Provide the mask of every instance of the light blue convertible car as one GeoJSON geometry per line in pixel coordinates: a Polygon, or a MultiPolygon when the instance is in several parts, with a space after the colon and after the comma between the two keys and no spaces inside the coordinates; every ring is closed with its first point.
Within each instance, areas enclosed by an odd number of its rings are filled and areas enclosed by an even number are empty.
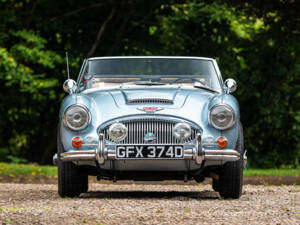
{"type": "Polygon", "coordinates": [[[73,197],[88,191],[88,175],[94,175],[99,179],[120,180],[151,181],[166,180],[195,180],[200,183],[207,177],[211,177],[213,181],[213,189],[225,198],[238,198],[242,195],[243,175],[243,169],[246,161],[246,157],[243,143],[243,131],[241,123],[238,102],[230,93],[236,90],[236,82],[232,79],[227,79],[224,83],[215,59],[196,57],[157,57],[102,57],[85,59],[77,81],[67,79],[63,87],[69,94],[62,103],[59,115],[57,146],[58,150],[53,159],[58,166],[58,190],[61,197],[73,197]]]}

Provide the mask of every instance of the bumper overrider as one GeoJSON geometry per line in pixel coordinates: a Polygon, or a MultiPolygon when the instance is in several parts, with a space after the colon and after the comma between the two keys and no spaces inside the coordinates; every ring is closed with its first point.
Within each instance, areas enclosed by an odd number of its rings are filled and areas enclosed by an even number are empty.
{"type": "MultiPolygon", "coordinates": [[[[58,159],[62,161],[97,161],[100,165],[105,163],[106,160],[117,160],[115,144],[105,144],[104,139],[104,134],[99,134],[99,140],[98,144],[87,144],[84,146],[90,147],[94,147],[94,149],[84,150],[70,150],[59,154],[59,157],[55,154],[53,158],[53,163],[56,164],[58,159]]],[[[236,161],[240,159],[240,153],[233,149],[206,149],[202,148],[201,141],[201,134],[197,134],[196,143],[194,144],[183,144],[184,148],[183,160],[194,160],[197,164],[201,164],[204,160],[217,161],[221,161],[225,162],[230,161],[236,161]]]]}

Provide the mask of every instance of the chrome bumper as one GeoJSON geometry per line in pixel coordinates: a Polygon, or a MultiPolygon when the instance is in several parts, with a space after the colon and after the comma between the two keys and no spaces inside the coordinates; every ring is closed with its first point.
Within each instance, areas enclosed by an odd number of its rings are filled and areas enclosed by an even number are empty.
{"type": "MultiPolygon", "coordinates": [[[[103,164],[105,160],[116,160],[116,151],[114,150],[106,150],[104,153],[104,160],[99,162],[99,154],[98,156],[97,151],[96,149],[94,150],[72,150],[60,154],[60,160],[65,161],[86,161],[91,160],[95,161],[96,160],[101,164],[103,164]]],[[[240,152],[239,154],[236,150],[228,149],[224,149],[226,150],[202,150],[202,153],[200,157],[204,160],[225,161],[234,161],[239,160],[240,156],[240,152]]],[[[187,149],[189,150],[184,150],[184,158],[182,159],[188,159],[190,160],[195,159],[199,157],[193,151],[193,149],[187,149]]],[[[58,157],[54,157],[54,161],[56,158],[58,157]]]]}
{"type": "MultiPolygon", "coordinates": [[[[201,164],[203,160],[220,161],[235,161],[240,159],[240,153],[235,150],[231,149],[225,149],[221,150],[217,149],[201,149],[201,138],[198,133],[197,143],[192,145],[190,144],[185,144],[186,148],[184,150],[184,155],[183,159],[188,160],[195,160],[196,164],[201,164]]],[[[66,161],[98,161],[99,164],[104,164],[105,160],[117,160],[116,153],[116,149],[108,149],[108,145],[104,145],[104,138],[102,134],[99,137],[99,142],[96,148],[89,150],[70,150],[64,153],[60,153],[59,160],[66,161]]],[[[53,158],[53,163],[57,165],[58,158],[56,154],[53,158]]]]}

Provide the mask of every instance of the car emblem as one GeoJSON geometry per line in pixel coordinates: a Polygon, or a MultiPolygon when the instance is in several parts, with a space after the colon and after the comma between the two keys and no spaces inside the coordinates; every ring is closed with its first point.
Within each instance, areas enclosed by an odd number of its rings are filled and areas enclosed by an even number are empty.
{"type": "Polygon", "coordinates": [[[149,113],[153,113],[158,111],[163,110],[163,108],[157,107],[144,107],[142,108],[136,108],[139,110],[149,113]]]}
{"type": "Polygon", "coordinates": [[[156,141],[156,137],[154,133],[150,132],[146,133],[144,137],[144,141],[147,143],[154,143],[156,141]]]}

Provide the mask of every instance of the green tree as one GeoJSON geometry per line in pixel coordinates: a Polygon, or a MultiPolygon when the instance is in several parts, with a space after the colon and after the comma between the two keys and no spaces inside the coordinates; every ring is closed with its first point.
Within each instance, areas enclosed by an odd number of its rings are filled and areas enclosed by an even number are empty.
{"type": "MultiPolygon", "coordinates": [[[[16,15],[16,13],[22,10],[24,6],[22,2],[12,1],[4,4],[2,0],[0,15],[3,19],[0,28],[0,86],[1,90],[0,101],[0,134],[0,160],[6,160],[19,161],[23,158],[28,158],[28,153],[38,151],[38,149],[34,150],[32,146],[36,139],[46,133],[42,131],[48,118],[51,122],[51,117],[55,116],[56,111],[54,105],[57,105],[58,93],[55,89],[58,85],[58,80],[56,75],[49,76],[58,64],[62,63],[62,59],[58,54],[53,51],[46,49],[47,41],[36,32],[32,30],[27,30],[18,25],[22,23],[16,15]]],[[[45,148],[50,141],[44,142],[45,148]]]]}
{"type": "Polygon", "coordinates": [[[66,79],[64,61],[62,57],[68,50],[70,57],[71,77],[75,79],[83,58],[91,56],[122,55],[185,55],[213,57],[218,60],[224,78],[232,77],[237,80],[239,87],[235,94],[240,103],[242,120],[244,127],[250,165],[254,167],[278,167],[286,165],[299,166],[300,150],[300,79],[300,62],[299,53],[300,48],[299,1],[291,0],[274,1],[242,0],[232,1],[184,0],[76,0],[72,1],[18,0],[0,0],[0,79],[1,83],[0,108],[0,160],[17,160],[21,158],[41,163],[50,163],[52,154],[56,151],[56,128],[59,105],[65,94],[61,91],[61,84],[66,79]]]}
{"type": "Polygon", "coordinates": [[[165,4],[160,8],[168,13],[158,13],[160,24],[148,32],[153,35],[153,30],[160,41],[162,49],[161,54],[180,55],[198,55],[214,57],[218,60],[224,78],[231,77],[235,78],[240,86],[236,94],[241,106],[241,111],[249,157],[250,165],[257,167],[269,167],[280,166],[284,164],[289,165],[299,166],[300,149],[298,144],[300,135],[299,116],[300,69],[299,50],[299,20],[295,19],[297,15],[295,1],[284,2],[259,9],[260,4],[252,6],[244,3],[234,4],[225,4],[220,1],[215,1],[209,5],[203,1],[190,1],[174,4],[165,4]],[[293,22],[287,23],[290,18],[293,22]]]}

